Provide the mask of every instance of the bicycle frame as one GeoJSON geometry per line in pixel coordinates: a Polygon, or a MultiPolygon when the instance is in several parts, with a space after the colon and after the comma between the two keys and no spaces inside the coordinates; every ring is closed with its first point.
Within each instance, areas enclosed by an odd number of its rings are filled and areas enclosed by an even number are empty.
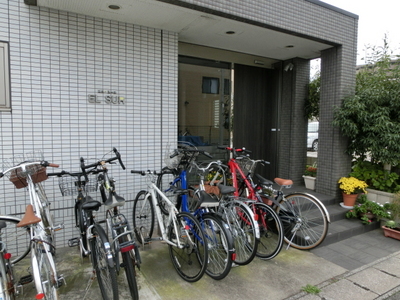
{"type": "MultiPolygon", "coordinates": [[[[178,238],[177,243],[174,243],[168,239],[167,234],[166,228],[172,224],[173,224],[175,233],[178,235],[178,230],[177,228],[175,215],[179,213],[175,206],[152,181],[148,186],[150,194],[152,198],[152,203],[155,210],[158,223],[160,227],[162,238],[165,242],[174,246],[178,246],[179,248],[183,247],[178,238]],[[157,201],[157,197],[156,199],[157,194],[162,197],[162,198],[168,205],[168,210],[169,212],[167,221],[165,225],[163,219],[161,210],[158,206],[157,201]]],[[[149,194],[145,196],[147,198],[149,194]]]]}

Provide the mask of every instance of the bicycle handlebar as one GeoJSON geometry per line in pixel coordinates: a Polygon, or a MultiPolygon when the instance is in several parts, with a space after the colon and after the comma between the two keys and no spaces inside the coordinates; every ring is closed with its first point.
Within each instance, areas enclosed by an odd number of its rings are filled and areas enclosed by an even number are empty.
{"type": "Polygon", "coordinates": [[[209,163],[206,167],[200,167],[194,160],[192,163],[197,169],[204,172],[209,169],[212,165],[215,165],[227,167],[228,166],[223,165],[221,161],[219,160],[217,161],[213,161],[209,163]]]}
{"type": "Polygon", "coordinates": [[[51,167],[58,168],[59,166],[59,164],[50,163],[47,161],[38,161],[34,162],[24,162],[10,168],[4,171],[0,172],[0,178],[1,178],[7,173],[11,171],[23,167],[21,166],[27,167],[25,166],[36,165],[40,165],[43,167],[51,167]]]}
{"type": "Polygon", "coordinates": [[[204,155],[210,158],[213,158],[210,153],[207,152],[203,150],[201,150],[195,149],[197,150],[191,149],[175,149],[173,154],[169,157],[172,158],[178,155],[180,154],[178,153],[199,153],[204,155]]]}
{"type": "MultiPolygon", "coordinates": [[[[80,159],[80,164],[83,175],[85,175],[86,178],[87,176],[87,171],[85,170],[92,168],[96,168],[99,166],[100,166],[104,165],[108,163],[111,164],[112,161],[118,160],[120,165],[124,171],[126,169],[122,161],[121,156],[117,149],[114,146],[113,151],[116,156],[108,159],[106,160],[100,160],[94,163],[87,165],[85,165],[83,156],[80,159]]],[[[93,170],[92,170],[88,172],[93,174],[93,170]]]]}
{"type": "Polygon", "coordinates": [[[243,147],[241,148],[237,148],[226,146],[217,146],[218,149],[227,150],[229,152],[233,153],[234,157],[235,157],[241,154],[241,153],[250,154],[253,152],[243,147]]]}
{"type": "MultiPolygon", "coordinates": [[[[86,174],[82,172],[76,172],[74,173],[63,170],[60,172],[52,173],[48,173],[46,174],[50,177],[51,176],[61,177],[65,175],[67,175],[73,177],[78,177],[83,176],[86,174]]],[[[97,174],[103,172],[103,170],[95,169],[93,169],[86,173],[93,174],[97,174]]]]}
{"type": "Polygon", "coordinates": [[[136,174],[140,174],[141,176],[145,176],[149,174],[154,175],[161,175],[162,173],[160,172],[148,170],[147,171],[135,170],[131,170],[131,173],[136,174]]]}

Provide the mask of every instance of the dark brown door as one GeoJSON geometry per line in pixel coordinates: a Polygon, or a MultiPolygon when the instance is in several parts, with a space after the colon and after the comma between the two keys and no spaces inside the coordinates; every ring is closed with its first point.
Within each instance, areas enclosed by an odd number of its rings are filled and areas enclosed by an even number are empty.
{"type": "Polygon", "coordinates": [[[256,171],[268,179],[273,179],[276,175],[277,165],[277,144],[279,132],[277,124],[278,100],[277,102],[278,78],[278,73],[274,70],[241,65],[235,65],[234,72],[235,76],[234,81],[234,107],[233,146],[237,148],[244,147],[252,151],[251,158],[256,159],[263,159],[271,163],[264,167],[259,166],[256,171]]]}

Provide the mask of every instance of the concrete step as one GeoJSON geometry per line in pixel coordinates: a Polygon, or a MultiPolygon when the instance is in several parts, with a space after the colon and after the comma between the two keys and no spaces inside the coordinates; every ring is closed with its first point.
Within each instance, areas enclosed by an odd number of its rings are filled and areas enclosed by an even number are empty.
{"type": "Polygon", "coordinates": [[[348,238],[368,232],[376,229],[380,227],[380,222],[375,220],[371,224],[367,225],[363,224],[360,219],[347,219],[345,215],[348,210],[340,206],[341,199],[337,199],[334,197],[316,193],[315,191],[308,190],[301,186],[296,186],[289,190],[308,193],[318,198],[325,206],[329,214],[331,223],[329,225],[328,229],[328,233],[324,241],[320,245],[319,247],[325,246],[348,238]]]}
{"type": "Polygon", "coordinates": [[[320,247],[324,246],[341,241],[345,239],[359,235],[376,229],[380,227],[380,222],[375,220],[371,224],[367,225],[363,224],[360,219],[348,219],[344,218],[346,219],[341,219],[334,221],[329,224],[328,233],[324,241],[320,245],[320,247]]]}

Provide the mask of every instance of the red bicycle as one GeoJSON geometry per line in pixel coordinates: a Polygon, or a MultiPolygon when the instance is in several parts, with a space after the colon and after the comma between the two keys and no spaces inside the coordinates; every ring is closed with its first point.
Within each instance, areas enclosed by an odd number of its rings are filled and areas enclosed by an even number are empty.
{"type": "Polygon", "coordinates": [[[285,196],[282,188],[290,188],[294,182],[289,179],[275,178],[273,182],[264,178],[257,174],[253,175],[258,179],[257,185],[253,181],[252,176],[258,163],[270,164],[263,160],[253,160],[249,158],[250,151],[244,148],[219,147],[219,149],[224,149],[233,154],[228,163],[229,168],[232,179],[232,184],[235,188],[235,195],[240,196],[244,196],[258,203],[263,203],[272,208],[279,215],[283,228],[284,241],[290,246],[303,250],[314,248],[323,242],[326,236],[330,219],[329,214],[322,202],[317,198],[310,194],[299,192],[291,193],[285,196]],[[273,187],[274,181],[279,186],[279,190],[273,187]]]}
{"type": "Polygon", "coordinates": [[[232,179],[232,183],[235,188],[234,196],[239,197],[245,197],[250,200],[246,202],[252,210],[258,223],[260,232],[260,241],[257,250],[256,255],[261,258],[266,259],[273,259],[281,250],[284,237],[282,224],[280,218],[270,205],[269,206],[262,202],[260,197],[256,192],[254,188],[248,188],[246,192],[239,186],[246,186],[253,187],[251,177],[247,177],[238,162],[243,156],[238,155],[245,152],[245,149],[237,149],[229,147],[219,147],[217,148],[228,150],[232,155],[228,162],[228,165],[232,179]],[[240,181],[244,184],[239,185],[240,181]]]}

